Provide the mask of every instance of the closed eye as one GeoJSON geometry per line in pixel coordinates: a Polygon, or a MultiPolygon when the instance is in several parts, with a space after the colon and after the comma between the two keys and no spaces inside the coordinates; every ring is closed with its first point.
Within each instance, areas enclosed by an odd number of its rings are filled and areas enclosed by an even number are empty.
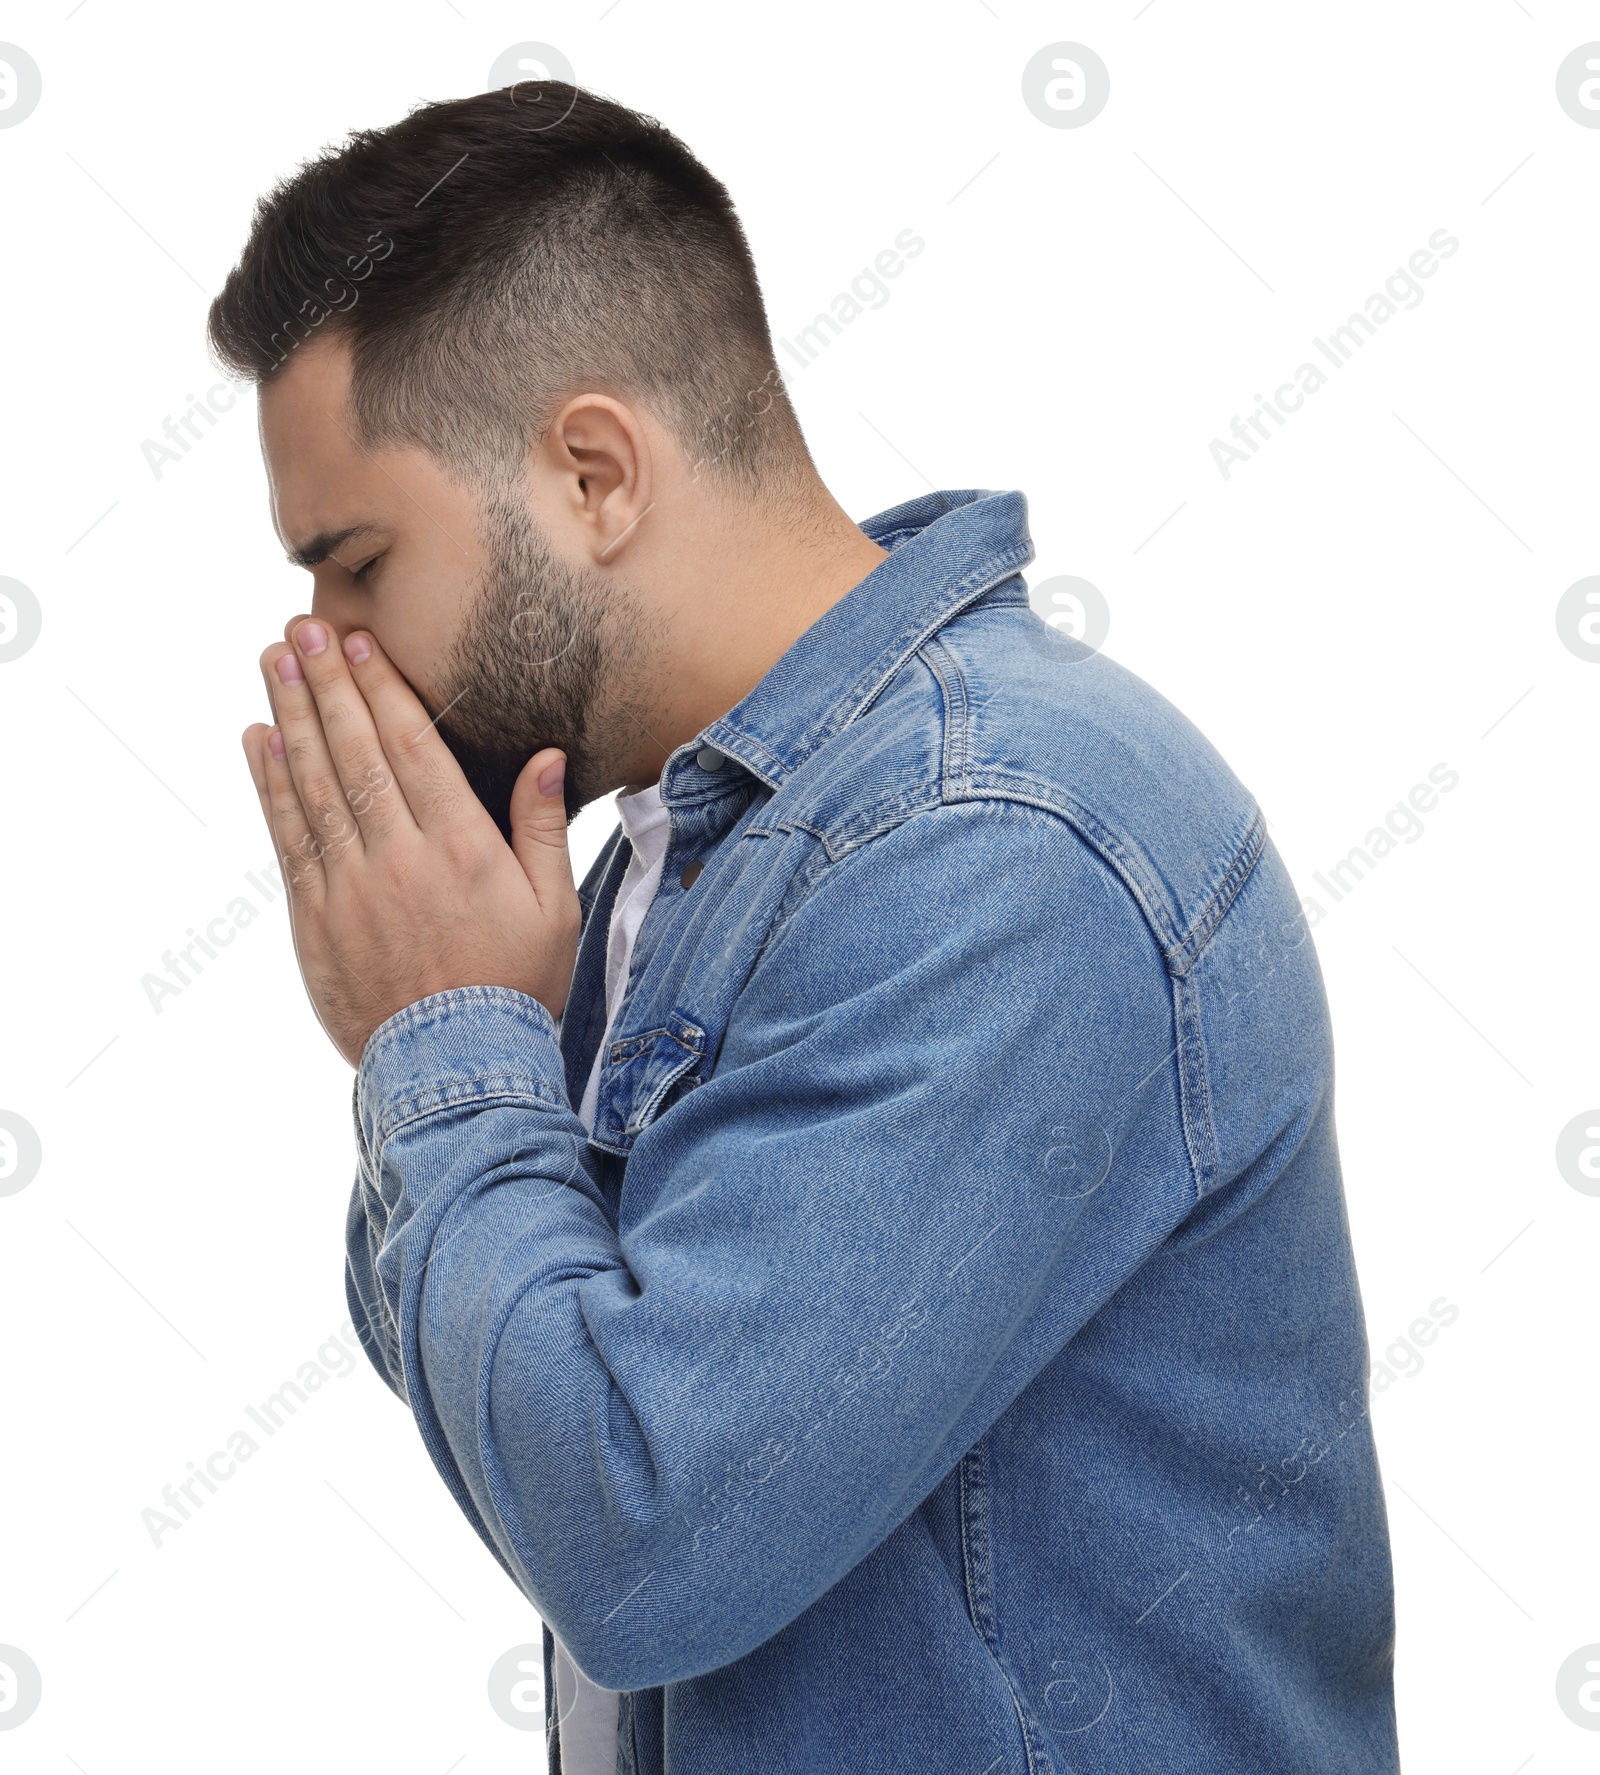
{"type": "Polygon", "coordinates": [[[373,557],[359,568],[352,572],[352,579],[359,583],[361,583],[382,558],[381,555],[373,557]]]}

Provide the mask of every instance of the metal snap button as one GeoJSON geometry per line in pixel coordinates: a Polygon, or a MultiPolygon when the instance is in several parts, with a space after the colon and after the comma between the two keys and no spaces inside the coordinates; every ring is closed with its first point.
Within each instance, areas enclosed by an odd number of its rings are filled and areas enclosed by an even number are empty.
{"type": "Polygon", "coordinates": [[[723,768],[727,760],[726,755],[713,746],[708,745],[701,748],[696,755],[696,763],[703,771],[716,772],[723,768]]]}
{"type": "Polygon", "coordinates": [[[686,864],[680,875],[680,885],[686,888],[692,885],[703,869],[703,863],[697,859],[686,864]]]}

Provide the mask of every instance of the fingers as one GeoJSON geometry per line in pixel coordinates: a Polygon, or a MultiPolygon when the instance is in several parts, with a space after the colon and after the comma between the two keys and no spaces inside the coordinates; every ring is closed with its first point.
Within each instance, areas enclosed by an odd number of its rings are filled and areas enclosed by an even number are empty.
{"type": "Polygon", "coordinates": [[[424,830],[435,830],[467,815],[474,818],[484,813],[453,754],[423,704],[368,632],[358,629],[346,637],[343,648],[357,686],[375,724],[377,739],[393,771],[411,818],[424,830]]]}
{"type": "MultiPolygon", "coordinates": [[[[345,804],[344,792],[330,755],[317,709],[295,649],[274,644],[262,655],[262,668],[285,753],[284,762],[320,860],[360,842],[359,828],[345,804]]],[[[269,745],[267,767],[269,787],[274,783],[273,750],[269,745]]]]}
{"type": "Polygon", "coordinates": [[[559,749],[545,748],[529,759],[514,784],[510,802],[510,815],[513,832],[512,849],[541,899],[541,888],[556,886],[571,892],[573,885],[568,849],[567,814],[562,788],[567,759],[559,749]]]}
{"type": "Polygon", "coordinates": [[[260,735],[258,758],[251,759],[253,776],[259,762],[263,803],[283,871],[285,881],[297,903],[322,894],[326,886],[322,846],[309,826],[287,759],[283,738],[278,729],[252,728],[249,733],[260,735]]]}
{"type": "Polygon", "coordinates": [[[414,827],[414,819],[385,756],[372,713],[331,627],[317,619],[307,619],[291,632],[291,640],[313,696],[325,740],[347,801],[367,842],[379,841],[398,826],[414,827]]]}
{"type": "Polygon", "coordinates": [[[269,731],[266,724],[257,723],[246,729],[240,739],[258,796],[264,818],[270,832],[272,828],[271,812],[268,798],[264,757],[266,737],[269,731]]]}
{"type": "Polygon", "coordinates": [[[289,647],[268,649],[266,671],[292,774],[311,831],[327,852],[381,840],[401,821],[413,824],[385,761],[371,715],[327,624],[309,618],[298,624],[289,647]]]}

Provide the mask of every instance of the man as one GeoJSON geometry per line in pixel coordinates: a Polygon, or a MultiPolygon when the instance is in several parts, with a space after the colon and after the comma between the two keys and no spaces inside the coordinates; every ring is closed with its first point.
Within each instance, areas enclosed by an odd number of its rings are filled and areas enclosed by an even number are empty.
{"type": "Polygon", "coordinates": [[[1385,1515],[1366,1407],[1367,1352],[1336,1151],[1326,1001],[1297,899],[1253,801],[1202,737],[1148,686],[1029,611],[1026,504],[1020,492],[936,492],[854,525],[817,477],[777,374],[752,260],[725,189],[660,125],[578,89],[547,83],[424,108],[315,161],[265,199],[210,322],[223,361],[257,383],[276,530],[316,592],[262,661],[275,719],[243,742],[290,885],[295,946],[313,1006],[357,1074],[346,1292],[367,1346],[461,1509],[544,1621],[550,1766],[656,1775],[1390,1772],[1395,1768],[1392,1591],[1385,1515]],[[569,818],[612,790],[623,822],[576,890],[565,844],[569,818]]]}

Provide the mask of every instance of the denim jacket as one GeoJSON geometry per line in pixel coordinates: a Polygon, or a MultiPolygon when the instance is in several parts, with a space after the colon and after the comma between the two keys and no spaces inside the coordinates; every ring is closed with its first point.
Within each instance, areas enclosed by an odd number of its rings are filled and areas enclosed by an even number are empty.
{"type": "Polygon", "coordinates": [[[1396,1769],[1392,1582],[1386,1518],[1368,1412],[1366,1338],[1336,1149],[1330,1020],[1301,906],[1253,799],[1196,729],[1142,680],[1038,618],[1019,570],[1034,558],[1020,492],[931,493],[861,526],[889,554],[800,637],[737,706],[671,754],[660,777],[672,838],[605,1056],[592,1138],[575,1113],[603,1027],[605,930],[628,853],[620,826],[580,887],[585,924],[563,1017],[510,988],[465,986],[415,1002],[373,1033],[355,1079],[359,1168],[348,1212],[347,1290],[354,1321],[458,1505],[521,1592],[593,1681],[619,1691],[622,1775],[1387,1775],[1396,1769]]]}

